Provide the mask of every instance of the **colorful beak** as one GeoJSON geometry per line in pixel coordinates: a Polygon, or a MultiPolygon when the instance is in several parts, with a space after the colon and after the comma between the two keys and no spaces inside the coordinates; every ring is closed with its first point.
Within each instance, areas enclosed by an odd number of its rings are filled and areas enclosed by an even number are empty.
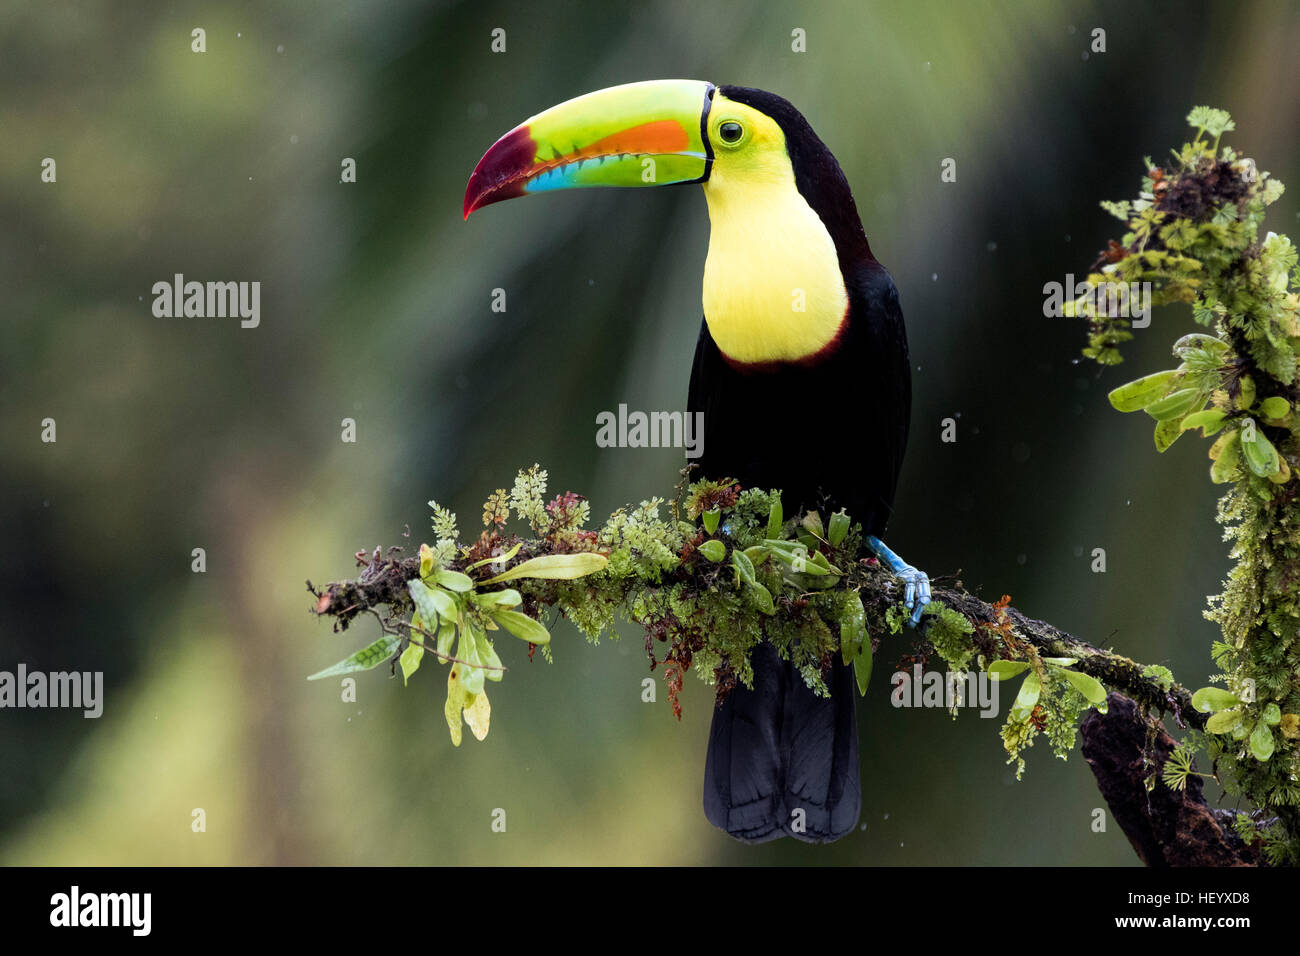
{"type": "Polygon", "coordinates": [[[707,181],[713,155],[704,132],[714,89],[709,82],[686,80],[658,80],[616,86],[571,99],[534,116],[499,139],[480,160],[468,182],[463,209],[465,218],[484,205],[536,192],[586,186],[646,186],[707,181]]]}

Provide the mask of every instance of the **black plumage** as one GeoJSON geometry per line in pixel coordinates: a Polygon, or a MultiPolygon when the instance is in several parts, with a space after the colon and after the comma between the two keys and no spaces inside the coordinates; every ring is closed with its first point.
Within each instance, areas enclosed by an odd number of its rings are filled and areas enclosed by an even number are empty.
{"type": "MultiPolygon", "coordinates": [[[[835,245],[850,307],[839,337],[815,355],[798,361],[739,365],[723,355],[703,324],[690,381],[689,410],[704,413],[704,445],[700,473],[713,478],[730,477],[749,487],[781,490],[787,516],[812,507],[825,514],[843,507],[868,535],[883,536],[891,511],[908,432],[911,399],[910,372],[903,318],[893,280],[871,253],[848,184],[835,158],[792,105],[774,94],[738,87],[721,87],[724,96],[762,111],[781,125],[799,193],[822,220],[835,245]]],[[[787,835],[813,843],[837,839],[854,829],[860,810],[861,795],[854,699],[856,690],[851,668],[835,661],[830,679],[831,698],[815,697],[797,670],[764,643],[753,654],[754,688],[734,688],[714,714],[705,773],[704,802],[708,820],[746,842],[762,842],[787,835]],[[803,809],[803,832],[795,828],[796,809],[803,809]]]]}

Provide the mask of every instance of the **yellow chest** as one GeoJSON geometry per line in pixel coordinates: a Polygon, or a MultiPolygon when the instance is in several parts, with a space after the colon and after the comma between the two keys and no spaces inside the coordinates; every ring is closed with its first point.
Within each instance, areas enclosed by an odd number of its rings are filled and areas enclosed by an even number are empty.
{"type": "Polygon", "coordinates": [[[835,339],[846,316],[848,301],[835,247],[819,216],[805,201],[790,177],[787,181],[776,180],[757,190],[751,187],[741,191],[726,188],[726,182],[711,181],[705,184],[711,224],[710,243],[704,271],[703,307],[710,334],[721,351],[732,360],[746,363],[800,360],[816,353],[835,339]]]}

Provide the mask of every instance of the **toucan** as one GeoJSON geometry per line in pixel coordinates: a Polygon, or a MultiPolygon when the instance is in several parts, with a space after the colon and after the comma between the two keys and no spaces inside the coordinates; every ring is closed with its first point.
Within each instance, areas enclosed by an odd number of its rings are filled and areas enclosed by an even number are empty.
{"type": "MultiPolygon", "coordinates": [[[[505,134],[482,156],[467,183],[464,218],[483,206],[510,198],[572,187],[701,184],[710,217],[710,240],[703,272],[703,319],[690,376],[688,412],[703,412],[704,434],[701,475],[781,492],[788,513],[844,509],[862,526],[868,548],[901,579],[910,623],[916,624],[931,596],[928,577],[894,553],[882,540],[892,507],[909,429],[911,389],[907,340],[896,285],[869,247],[847,180],[835,158],[796,108],[782,97],[761,90],[690,80],[656,80],[601,89],[547,109],[505,134]]],[[[741,841],[759,843],[787,836],[815,844],[836,840],[854,830],[860,813],[861,789],[852,669],[835,659],[826,682],[830,697],[814,695],[797,669],[765,641],[752,652],[753,686],[735,685],[713,715],[705,767],[704,808],[709,821],[741,841]]]]}

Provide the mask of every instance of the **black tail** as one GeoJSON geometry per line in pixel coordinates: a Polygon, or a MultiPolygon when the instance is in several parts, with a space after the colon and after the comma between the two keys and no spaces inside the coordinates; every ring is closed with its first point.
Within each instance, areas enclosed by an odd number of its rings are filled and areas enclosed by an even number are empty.
{"type": "Polygon", "coordinates": [[[708,821],[746,843],[762,843],[788,835],[805,842],[820,843],[836,840],[852,831],[858,820],[861,803],[857,728],[854,711],[855,682],[851,667],[835,662],[828,684],[832,698],[817,697],[806,685],[801,674],[766,641],[753,650],[754,688],[737,685],[713,717],[705,769],[704,806],[708,821]]]}

